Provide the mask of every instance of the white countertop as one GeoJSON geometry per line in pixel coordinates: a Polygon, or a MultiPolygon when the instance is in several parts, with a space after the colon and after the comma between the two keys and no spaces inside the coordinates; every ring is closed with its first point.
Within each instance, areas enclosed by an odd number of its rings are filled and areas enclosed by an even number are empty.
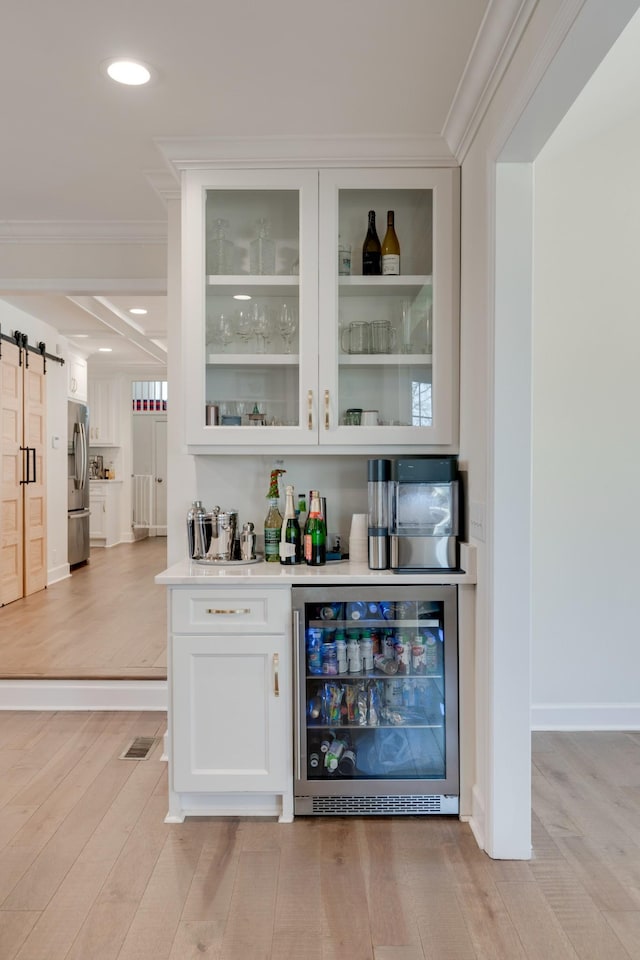
{"type": "Polygon", "coordinates": [[[476,551],[473,545],[464,543],[459,546],[463,571],[455,572],[448,571],[415,573],[400,573],[389,570],[370,570],[367,563],[356,563],[348,561],[331,561],[319,567],[312,567],[305,564],[292,567],[262,560],[252,564],[221,566],[206,566],[187,559],[177,562],[155,577],[155,583],[168,586],[191,585],[205,585],[222,581],[229,584],[244,584],[248,583],[273,586],[307,585],[312,583],[355,584],[423,584],[472,584],[476,582],[476,551]]]}

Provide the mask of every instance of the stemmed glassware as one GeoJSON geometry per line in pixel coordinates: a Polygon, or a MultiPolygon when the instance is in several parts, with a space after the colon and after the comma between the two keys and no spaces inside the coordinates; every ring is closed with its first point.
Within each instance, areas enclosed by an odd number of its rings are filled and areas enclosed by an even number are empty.
{"type": "Polygon", "coordinates": [[[284,303],[280,311],[279,322],[279,328],[280,334],[285,345],[285,354],[291,353],[291,344],[296,332],[297,326],[296,317],[293,308],[284,303]]]}
{"type": "Polygon", "coordinates": [[[237,335],[242,342],[247,345],[252,338],[254,334],[252,318],[249,312],[241,310],[237,313],[235,328],[237,335]]]}
{"type": "Polygon", "coordinates": [[[226,352],[226,348],[234,340],[234,333],[233,326],[230,319],[221,313],[213,322],[212,327],[212,333],[213,339],[221,344],[222,352],[226,352]]]}
{"type": "Polygon", "coordinates": [[[267,346],[271,341],[273,333],[273,325],[270,313],[266,307],[259,308],[255,303],[253,314],[253,330],[257,338],[258,352],[263,353],[267,353],[267,346]]]}

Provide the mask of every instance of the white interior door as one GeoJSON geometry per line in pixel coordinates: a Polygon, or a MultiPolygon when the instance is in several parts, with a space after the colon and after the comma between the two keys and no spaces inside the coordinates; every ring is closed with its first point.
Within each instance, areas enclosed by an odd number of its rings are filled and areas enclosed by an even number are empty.
{"type": "Polygon", "coordinates": [[[154,483],[154,510],[155,532],[157,536],[167,536],[167,501],[166,482],[167,460],[167,426],[166,417],[153,420],[153,445],[154,463],[153,467],[154,483]]]}

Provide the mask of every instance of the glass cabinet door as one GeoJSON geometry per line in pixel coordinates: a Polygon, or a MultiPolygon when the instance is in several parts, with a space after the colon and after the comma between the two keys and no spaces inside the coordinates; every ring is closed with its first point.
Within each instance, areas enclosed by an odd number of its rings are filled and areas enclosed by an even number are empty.
{"type": "MultiPolygon", "coordinates": [[[[417,795],[458,794],[457,628],[455,587],[447,586],[428,588],[354,588],[293,588],[293,603],[297,638],[298,714],[296,723],[297,761],[296,797],[417,795]]],[[[369,812],[384,812],[377,802],[369,812]]],[[[298,812],[310,812],[303,801],[298,812]]]]}
{"type": "Polygon", "coordinates": [[[183,232],[185,247],[182,266],[185,272],[183,310],[193,340],[185,345],[188,376],[187,403],[187,442],[248,446],[308,442],[317,438],[316,382],[317,378],[317,171],[197,171],[188,173],[183,232]]]}
{"type": "Polygon", "coordinates": [[[457,297],[454,286],[456,256],[454,218],[457,213],[454,170],[379,170],[321,171],[321,255],[320,316],[327,319],[327,327],[320,330],[320,387],[323,404],[320,443],[377,444],[453,443],[454,439],[454,364],[457,323],[457,297]],[[393,211],[395,231],[400,245],[400,267],[397,275],[365,275],[363,268],[363,243],[366,236],[369,210],[375,212],[378,239],[383,246],[389,211],[393,211]]]}

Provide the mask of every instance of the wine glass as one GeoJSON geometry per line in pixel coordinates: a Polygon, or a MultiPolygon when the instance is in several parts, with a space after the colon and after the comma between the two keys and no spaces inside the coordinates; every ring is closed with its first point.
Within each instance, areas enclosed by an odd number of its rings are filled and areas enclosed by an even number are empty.
{"type": "Polygon", "coordinates": [[[259,309],[256,304],[253,320],[253,330],[257,339],[259,352],[263,353],[267,353],[267,346],[271,341],[273,334],[273,325],[269,311],[265,308],[259,309]]]}
{"type": "Polygon", "coordinates": [[[285,345],[285,353],[288,354],[291,352],[291,344],[296,332],[297,326],[295,314],[292,308],[285,303],[282,307],[279,318],[279,328],[280,334],[285,345]]]}
{"type": "Polygon", "coordinates": [[[247,345],[252,338],[254,334],[252,319],[250,315],[247,311],[240,310],[237,314],[235,328],[237,335],[242,342],[247,345]]]}
{"type": "Polygon", "coordinates": [[[226,348],[232,341],[234,337],[233,327],[230,319],[221,313],[213,322],[213,335],[214,339],[221,344],[222,352],[226,352],[226,348]]]}

